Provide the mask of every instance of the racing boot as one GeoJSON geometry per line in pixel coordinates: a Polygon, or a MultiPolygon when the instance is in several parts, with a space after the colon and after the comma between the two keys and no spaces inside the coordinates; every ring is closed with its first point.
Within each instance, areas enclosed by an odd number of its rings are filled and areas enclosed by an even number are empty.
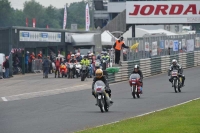
{"type": "Polygon", "coordinates": [[[182,82],[182,87],[186,86],[184,84],[184,79],[182,82]]]}
{"type": "Polygon", "coordinates": [[[140,94],[143,94],[142,87],[140,87],[140,94]]]}
{"type": "Polygon", "coordinates": [[[113,101],[111,99],[111,93],[107,93],[109,94],[109,99],[111,104],[113,104],[113,101]]]}

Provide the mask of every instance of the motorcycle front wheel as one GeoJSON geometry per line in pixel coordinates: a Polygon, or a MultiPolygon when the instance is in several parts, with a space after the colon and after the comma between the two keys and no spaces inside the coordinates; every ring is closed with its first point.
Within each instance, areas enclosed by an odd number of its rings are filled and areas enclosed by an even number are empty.
{"type": "Polygon", "coordinates": [[[132,95],[135,100],[136,96],[135,98],[135,92],[136,86],[132,86],[132,95]]]}
{"type": "Polygon", "coordinates": [[[177,79],[174,79],[173,84],[174,86],[174,90],[176,94],[177,92],[177,88],[176,83],[177,85],[177,79]]]}

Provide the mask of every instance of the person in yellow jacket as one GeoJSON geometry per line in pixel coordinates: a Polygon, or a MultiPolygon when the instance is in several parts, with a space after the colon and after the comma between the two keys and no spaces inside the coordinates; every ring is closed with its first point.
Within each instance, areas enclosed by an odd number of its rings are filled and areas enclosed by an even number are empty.
{"type": "Polygon", "coordinates": [[[125,45],[123,41],[123,37],[120,38],[120,39],[116,41],[113,47],[115,50],[115,64],[119,64],[120,58],[120,52],[123,46],[125,48],[129,48],[129,47],[125,45]]]}
{"type": "MultiPolygon", "coordinates": [[[[89,69],[88,68],[90,64],[90,62],[87,58],[87,56],[84,56],[80,63],[81,65],[85,65],[86,67],[86,71],[87,71],[86,75],[88,75],[89,69]]],[[[82,73],[82,68],[81,71],[82,73]]]]}
{"type": "Polygon", "coordinates": [[[80,64],[83,65],[89,66],[90,64],[90,62],[86,57],[85,55],[84,57],[81,61],[80,64]]]}

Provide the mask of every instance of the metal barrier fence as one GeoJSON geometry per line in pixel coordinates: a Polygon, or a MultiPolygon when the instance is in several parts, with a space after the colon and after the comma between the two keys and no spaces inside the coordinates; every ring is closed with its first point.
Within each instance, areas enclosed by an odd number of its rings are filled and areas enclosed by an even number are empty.
{"type": "Polygon", "coordinates": [[[4,65],[0,64],[0,79],[3,79],[4,75],[3,77],[3,66],[4,65]]]}
{"type": "MultiPolygon", "coordinates": [[[[148,77],[154,75],[160,74],[161,73],[165,73],[168,71],[169,67],[171,64],[172,59],[177,59],[179,64],[181,65],[183,69],[199,66],[200,66],[200,51],[193,51],[195,52],[190,52],[177,54],[171,55],[161,56],[153,58],[149,58],[137,60],[129,61],[124,61],[123,60],[122,65],[119,69],[119,72],[115,74],[109,74],[108,77],[109,82],[112,83],[124,81],[128,81],[128,79],[132,71],[133,71],[134,65],[139,65],[141,70],[142,70],[143,74],[144,77],[148,77]]],[[[187,75],[185,75],[186,77],[187,79],[187,75]]],[[[167,77],[167,74],[166,75],[167,77]]]]}
{"type": "Polygon", "coordinates": [[[130,49],[127,53],[127,59],[125,60],[129,61],[148,58],[154,57],[158,57],[168,55],[173,55],[181,53],[191,52],[192,51],[196,51],[200,50],[200,34],[189,34],[187,35],[183,35],[163,36],[155,36],[136,38],[129,38],[127,39],[127,43],[126,45],[130,47],[134,45],[132,44],[135,44],[134,49],[130,49]],[[137,45],[138,42],[138,47],[137,45]]]}
{"type": "Polygon", "coordinates": [[[43,69],[42,64],[43,63],[42,59],[36,59],[32,61],[32,72],[37,73],[41,73],[43,69]]]}

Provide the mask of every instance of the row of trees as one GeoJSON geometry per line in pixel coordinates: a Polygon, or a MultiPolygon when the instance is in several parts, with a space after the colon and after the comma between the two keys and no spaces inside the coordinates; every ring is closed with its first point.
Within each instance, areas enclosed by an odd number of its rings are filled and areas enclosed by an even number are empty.
{"type": "MultiPolygon", "coordinates": [[[[63,4],[63,8],[57,9],[59,8],[56,8],[51,5],[47,7],[42,6],[42,5],[34,0],[29,1],[24,3],[24,7],[23,10],[20,10],[12,8],[10,2],[7,0],[0,0],[0,27],[13,26],[26,26],[26,18],[28,18],[29,23],[29,27],[32,27],[32,18],[36,18],[36,27],[43,28],[45,28],[47,24],[50,28],[62,28],[63,24],[64,5],[63,4]]],[[[78,28],[84,28],[85,26],[85,11],[86,1],[83,1],[79,2],[71,3],[67,8],[67,28],[69,29],[71,26],[71,24],[78,24],[78,28]]]]}

